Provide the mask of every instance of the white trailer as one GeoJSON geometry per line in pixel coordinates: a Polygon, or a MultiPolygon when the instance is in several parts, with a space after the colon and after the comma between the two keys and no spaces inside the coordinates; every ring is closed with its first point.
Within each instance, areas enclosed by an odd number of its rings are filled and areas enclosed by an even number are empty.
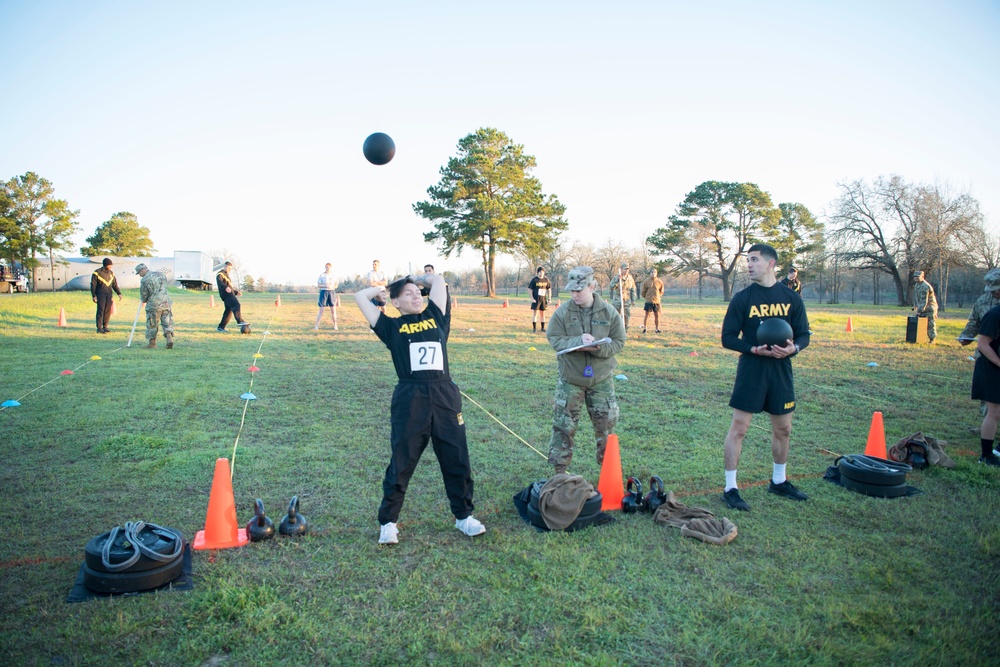
{"type": "Polygon", "coordinates": [[[201,251],[174,251],[174,279],[187,289],[204,290],[209,290],[213,288],[214,284],[213,260],[211,256],[201,251]]]}

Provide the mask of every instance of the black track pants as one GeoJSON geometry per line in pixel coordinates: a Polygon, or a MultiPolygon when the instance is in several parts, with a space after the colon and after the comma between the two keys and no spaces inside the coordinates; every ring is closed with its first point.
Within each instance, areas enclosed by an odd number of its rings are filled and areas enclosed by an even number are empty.
{"type": "Polygon", "coordinates": [[[378,514],[379,524],[397,522],[409,481],[428,442],[432,441],[435,454],[438,459],[451,509],[456,519],[464,519],[473,512],[473,485],[464,424],[461,417],[461,398],[458,387],[450,380],[435,382],[400,382],[395,389],[391,404],[391,438],[392,458],[386,470],[383,486],[383,498],[378,514]]]}

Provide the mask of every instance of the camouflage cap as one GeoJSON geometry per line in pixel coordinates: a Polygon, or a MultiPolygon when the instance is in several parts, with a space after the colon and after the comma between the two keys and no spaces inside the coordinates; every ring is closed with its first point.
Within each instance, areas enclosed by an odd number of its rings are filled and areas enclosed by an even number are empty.
{"type": "Polygon", "coordinates": [[[135,273],[138,274],[143,270],[149,268],[143,263],[139,263],[135,268],[135,273]]]}
{"type": "Polygon", "coordinates": [[[1000,268],[994,268],[987,272],[984,279],[985,281],[985,292],[991,292],[1000,290],[1000,268]]]}
{"type": "Polygon", "coordinates": [[[924,276],[924,272],[922,271],[914,271],[913,273],[913,277],[916,278],[923,278],[924,276]]]}
{"type": "Polygon", "coordinates": [[[621,263],[620,268],[623,269],[629,269],[630,267],[628,262],[626,261],[625,261],[621,263]]]}
{"type": "Polygon", "coordinates": [[[579,291],[590,285],[594,279],[594,270],[588,266],[581,266],[575,268],[569,272],[565,289],[569,291],[579,291]]]}

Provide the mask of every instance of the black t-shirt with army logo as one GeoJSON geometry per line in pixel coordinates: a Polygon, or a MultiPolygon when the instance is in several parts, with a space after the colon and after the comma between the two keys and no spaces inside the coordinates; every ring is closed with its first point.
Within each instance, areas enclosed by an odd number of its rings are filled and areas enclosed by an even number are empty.
{"type": "Polygon", "coordinates": [[[444,314],[432,300],[421,313],[391,317],[381,313],[373,330],[390,351],[398,378],[402,381],[432,381],[450,378],[449,371],[446,344],[450,329],[450,314],[444,314]]]}
{"type": "Polygon", "coordinates": [[[764,287],[756,283],[751,283],[748,287],[737,293],[731,300],[724,319],[722,329],[722,343],[725,348],[747,354],[757,345],[756,332],[762,320],[774,317],[786,320],[791,326],[793,333],[793,342],[803,349],[808,345],[810,339],[809,324],[803,302],[799,294],[778,282],[770,287],[764,287]]]}
{"type": "Polygon", "coordinates": [[[539,277],[535,276],[529,283],[529,287],[533,301],[538,301],[540,296],[548,301],[551,293],[550,291],[551,285],[550,280],[546,277],[539,277]]]}

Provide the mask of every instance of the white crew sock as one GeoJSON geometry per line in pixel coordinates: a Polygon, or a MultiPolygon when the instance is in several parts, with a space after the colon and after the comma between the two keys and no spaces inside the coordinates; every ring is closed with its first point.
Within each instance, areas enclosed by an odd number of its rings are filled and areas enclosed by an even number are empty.
{"type": "Polygon", "coordinates": [[[736,470],[726,470],[725,472],[726,482],[725,491],[735,488],[737,488],[736,478],[737,472],[736,470]]]}
{"type": "Polygon", "coordinates": [[[772,481],[776,484],[780,484],[786,481],[786,471],[785,473],[786,464],[780,464],[774,463],[773,466],[772,481]]]}

